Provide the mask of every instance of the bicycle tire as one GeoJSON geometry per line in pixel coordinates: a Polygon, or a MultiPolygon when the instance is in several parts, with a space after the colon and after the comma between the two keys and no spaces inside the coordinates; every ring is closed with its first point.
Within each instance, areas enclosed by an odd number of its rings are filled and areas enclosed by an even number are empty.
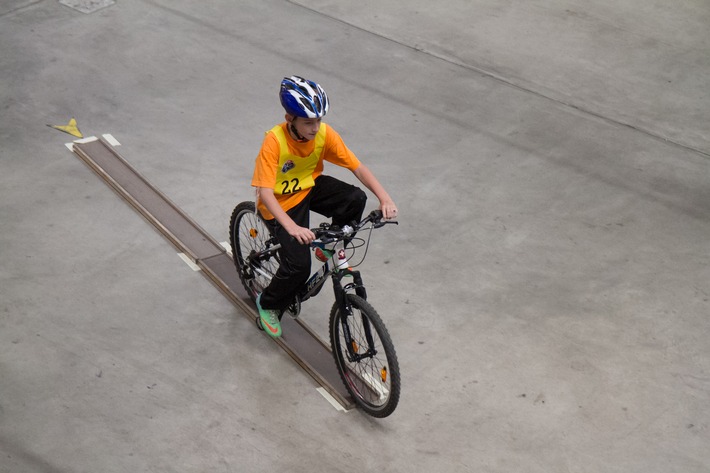
{"type": "Polygon", "coordinates": [[[263,250],[274,241],[269,229],[256,211],[255,202],[246,201],[238,204],[233,211],[230,220],[230,244],[235,265],[241,282],[251,299],[255,301],[258,294],[264,290],[277,270],[280,264],[277,253],[266,259],[261,261],[257,267],[251,266],[246,262],[249,255],[263,250]]]}
{"type": "Polygon", "coordinates": [[[368,345],[365,326],[369,325],[375,354],[357,361],[351,362],[343,334],[342,311],[337,301],[332,307],[329,323],[330,340],[337,368],[344,385],[360,408],[373,417],[381,418],[389,416],[396,408],[399,401],[401,380],[397,356],[390,336],[381,318],[372,306],[364,299],[354,294],[346,294],[347,302],[353,315],[348,315],[346,320],[353,339],[355,351],[368,345]]]}

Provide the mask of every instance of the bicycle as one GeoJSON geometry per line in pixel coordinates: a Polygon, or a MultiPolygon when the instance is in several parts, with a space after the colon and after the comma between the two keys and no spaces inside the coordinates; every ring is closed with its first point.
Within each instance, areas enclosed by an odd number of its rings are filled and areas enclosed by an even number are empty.
{"type": "MultiPolygon", "coordinates": [[[[310,276],[294,300],[285,311],[295,318],[300,314],[302,303],[318,294],[329,276],[332,280],[335,298],[329,317],[329,335],[332,353],[341,379],[358,406],[369,415],[380,418],[388,416],[396,409],[400,394],[400,373],[396,352],[387,328],[376,311],[367,301],[367,295],[360,272],[353,269],[361,264],[366,257],[372,230],[396,221],[383,220],[381,211],[374,210],[360,222],[351,227],[338,228],[325,223],[312,230],[316,236],[310,247],[322,265],[310,276]],[[365,253],[357,264],[351,266],[348,260],[353,258],[357,249],[365,247],[365,253]],[[366,239],[355,236],[366,229],[370,231],[366,239]]],[[[252,301],[266,288],[280,265],[278,252],[280,245],[256,210],[254,202],[242,202],[235,207],[230,220],[230,241],[234,262],[243,285],[252,301]]],[[[257,317],[257,326],[263,330],[257,317]]]]}

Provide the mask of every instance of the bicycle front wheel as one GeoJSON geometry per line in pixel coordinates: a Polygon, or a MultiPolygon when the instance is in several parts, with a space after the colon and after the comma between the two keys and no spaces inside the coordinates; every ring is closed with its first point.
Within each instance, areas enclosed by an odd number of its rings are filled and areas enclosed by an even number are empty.
{"type": "Polygon", "coordinates": [[[276,240],[272,236],[268,228],[256,211],[254,202],[243,202],[235,207],[230,220],[230,243],[236,268],[240,279],[250,298],[255,301],[258,294],[266,288],[279,267],[280,263],[276,252],[266,254],[263,258],[252,260],[248,258],[257,254],[276,244],[276,240]]]}
{"type": "Polygon", "coordinates": [[[342,380],[357,404],[369,415],[380,418],[389,416],[397,406],[400,394],[400,375],[397,357],[390,335],[380,317],[372,306],[365,300],[355,294],[346,294],[347,306],[351,309],[345,315],[336,301],[331,311],[329,331],[335,361],[342,380]]]}

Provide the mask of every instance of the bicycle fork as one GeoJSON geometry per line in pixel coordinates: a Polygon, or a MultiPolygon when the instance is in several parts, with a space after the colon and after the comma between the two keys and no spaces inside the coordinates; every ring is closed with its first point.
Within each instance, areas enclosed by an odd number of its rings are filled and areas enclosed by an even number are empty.
{"type": "Polygon", "coordinates": [[[343,335],[347,349],[348,358],[350,362],[358,362],[366,358],[371,358],[377,353],[374,347],[374,342],[369,321],[366,316],[361,318],[362,328],[367,344],[367,349],[363,353],[362,348],[356,342],[351,333],[349,320],[353,315],[352,307],[347,298],[348,291],[355,290],[355,294],[365,300],[367,296],[365,288],[359,271],[354,271],[350,269],[342,269],[332,275],[336,302],[340,308],[341,317],[340,322],[342,326],[343,335]],[[341,280],[347,276],[353,277],[353,282],[343,286],[341,280]]]}

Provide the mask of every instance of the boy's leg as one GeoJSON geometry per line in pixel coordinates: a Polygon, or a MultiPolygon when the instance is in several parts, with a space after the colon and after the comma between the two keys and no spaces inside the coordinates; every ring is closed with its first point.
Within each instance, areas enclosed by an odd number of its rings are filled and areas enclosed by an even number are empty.
{"type": "MultiPolygon", "coordinates": [[[[277,238],[282,247],[278,251],[281,263],[272,281],[262,294],[260,304],[263,309],[270,309],[283,310],[288,306],[310,275],[311,259],[309,246],[301,244],[289,235],[277,221],[274,219],[266,222],[272,232],[277,238]]],[[[299,225],[308,228],[309,224],[309,213],[308,198],[286,213],[299,225]]]]}
{"type": "Polygon", "coordinates": [[[360,222],[366,204],[367,196],[364,191],[357,187],[339,180],[330,176],[322,175],[316,179],[314,187],[309,195],[310,205],[310,209],[324,216],[332,218],[332,223],[341,227],[345,225],[350,225],[354,222],[360,222]]]}

